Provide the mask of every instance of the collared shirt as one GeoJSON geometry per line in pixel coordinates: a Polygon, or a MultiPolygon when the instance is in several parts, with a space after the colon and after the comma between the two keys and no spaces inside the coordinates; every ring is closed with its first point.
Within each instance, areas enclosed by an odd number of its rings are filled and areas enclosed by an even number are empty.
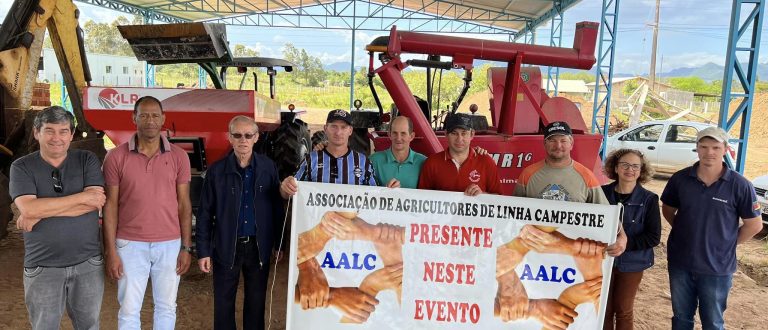
{"type": "Polygon", "coordinates": [[[396,160],[391,148],[383,151],[377,152],[369,157],[375,171],[375,178],[379,186],[384,186],[388,184],[390,180],[394,178],[400,181],[400,187],[413,189],[417,188],[418,181],[420,172],[423,164],[427,157],[411,149],[407,157],[402,163],[396,160]]]}
{"type": "Polygon", "coordinates": [[[496,164],[490,156],[486,155],[478,155],[474,150],[470,150],[466,160],[462,164],[458,165],[456,161],[452,159],[448,150],[429,156],[424,163],[419,177],[418,188],[423,189],[462,192],[472,184],[477,184],[483,193],[500,194],[501,190],[496,164]]]}
{"type": "Polygon", "coordinates": [[[725,171],[719,179],[708,187],[697,177],[698,162],[692,166],[679,171],[670,178],[661,196],[661,200],[665,205],[678,209],[668,239],[667,251],[669,266],[707,275],[729,275],[736,271],[736,244],[739,228],[739,218],[748,219],[760,216],[760,211],[753,185],[745,178],[738,173],[725,167],[725,171]]]}
{"type": "Polygon", "coordinates": [[[119,187],[117,238],[147,242],[158,242],[180,238],[180,227],[178,209],[177,185],[190,183],[191,172],[188,154],[181,148],[172,144],[162,135],[160,149],[155,155],[148,157],[138,151],[137,137],[136,133],[130,140],[109,151],[105,158],[103,168],[106,185],[119,187]]]}
{"type": "Polygon", "coordinates": [[[254,194],[255,184],[255,179],[253,170],[253,166],[250,164],[245,168],[237,167],[242,180],[242,190],[238,222],[238,235],[239,237],[256,235],[255,215],[254,204],[255,192],[254,194]]]}
{"type": "Polygon", "coordinates": [[[295,176],[297,180],[304,181],[329,183],[344,184],[376,186],[373,167],[369,159],[363,154],[349,149],[345,155],[337,158],[332,155],[326,150],[308,152],[304,160],[300,165],[298,170],[295,176]]]}

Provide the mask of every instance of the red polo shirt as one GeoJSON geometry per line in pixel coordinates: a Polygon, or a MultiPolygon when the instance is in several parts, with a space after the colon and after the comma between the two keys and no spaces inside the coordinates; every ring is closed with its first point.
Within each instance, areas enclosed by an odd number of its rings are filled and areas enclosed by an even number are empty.
{"type": "Polygon", "coordinates": [[[497,166],[491,157],[487,155],[479,155],[473,150],[471,150],[466,160],[460,166],[452,159],[447,149],[445,151],[429,156],[423,164],[419,178],[418,188],[423,189],[447,191],[464,192],[469,185],[473,184],[477,184],[484,193],[501,194],[501,189],[497,171],[497,166]]]}
{"type": "Polygon", "coordinates": [[[154,156],[148,157],[138,152],[137,138],[135,134],[130,140],[109,151],[104,160],[103,169],[106,185],[119,187],[117,238],[145,242],[159,242],[180,238],[180,228],[178,208],[177,185],[190,183],[191,178],[189,158],[183,149],[171,143],[161,134],[161,148],[154,156]]]}

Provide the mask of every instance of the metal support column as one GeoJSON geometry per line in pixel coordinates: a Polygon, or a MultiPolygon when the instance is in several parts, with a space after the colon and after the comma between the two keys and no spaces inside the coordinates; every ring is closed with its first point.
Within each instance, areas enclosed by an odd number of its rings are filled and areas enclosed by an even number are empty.
{"type": "Polygon", "coordinates": [[[70,112],[73,112],[72,105],[71,107],[71,102],[68,102],[69,98],[68,92],[64,81],[62,79],[61,84],[61,106],[66,109],[70,112]]]}
{"type": "MultiPolygon", "coordinates": [[[[555,47],[561,47],[562,43],[561,41],[562,37],[562,21],[563,17],[562,4],[560,0],[554,0],[553,4],[550,35],[550,46],[555,47]]],[[[549,66],[547,72],[547,84],[546,91],[548,95],[553,90],[553,96],[558,96],[559,76],[560,68],[549,66]]]]}
{"type": "MultiPolygon", "coordinates": [[[[155,87],[155,66],[145,61],[145,71],[144,69],[145,75],[145,87],[155,87]]],[[[147,11],[143,17],[144,24],[152,24],[151,12],[147,11]]]]}
{"type": "Polygon", "coordinates": [[[596,79],[594,92],[593,113],[591,128],[592,133],[600,132],[603,136],[603,139],[600,152],[601,157],[605,159],[606,142],[608,138],[608,132],[611,104],[612,85],[615,48],[617,37],[617,29],[619,13],[620,0],[602,0],[602,12],[599,36],[599,43],[596,68],[596,79]],[[599,113],[603,110],[602,114],[599,113]]]}
{"type": "Polygon", "coordinates": [[[207,87],[207,74],[205,70],[202,67],[198,66],[198,86],[196,86],[200,89],[206,89],[207,87]]]}
{"type": "Polygon", "coordinates": [[[351,41],[352,47],[351,53],[350,76],[350,98],[349,109],[353,108],[355,93],[355,73],[356,75],[355,68],[355,33],[356,31],[353,27],[352,31],[352,43],[351,41]]]}
{"type": "Polygon", "coordinates": [[[743,174],[746,161],[749,129],[756,82],[759,51],[765,3],[763,0],[734,0],[732,10],[726,62],[724,75],[721,106],[718,125],[729,132],[736,125],[740,126],[738,139],[731,139],[731,142],[738,142],[738,147],[736,151],[735,170],[743,174]],[[736,108],[729,114],[730,103],[737,99],[741,100],[736,108]],[[742,24],[742,13],[748,14],[742,24]],[[740,62],[740,58],[746,61],[746,67],[740,62]],[[732,86],[734,79],[738,82],[737,86],[732,86]]]}
{"type": "Polygon", "coordinates": [[[526,30],[524,34],[524,43],[527,44],[534,45],[535,43],[536,33],[531,21],[526,22],[526,30]]]}

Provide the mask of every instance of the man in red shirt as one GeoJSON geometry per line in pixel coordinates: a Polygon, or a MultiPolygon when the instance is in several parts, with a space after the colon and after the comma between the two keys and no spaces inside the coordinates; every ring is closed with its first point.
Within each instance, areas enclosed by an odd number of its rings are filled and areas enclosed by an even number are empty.
{"type": "Polygon", "coordinates": [[[475,133],[471,125],[471,115],[460,113],[456,113],[447,117],[445,123],[449,149],[429,156],[423,166],[420,174],[418,188],[423,189],[463,192],[470,196],[476,196],[483,193],[499,194],[501,190],[496,165],[492,158],[486,154],[481,155],[471,148],[470,144],[475,133]]]}

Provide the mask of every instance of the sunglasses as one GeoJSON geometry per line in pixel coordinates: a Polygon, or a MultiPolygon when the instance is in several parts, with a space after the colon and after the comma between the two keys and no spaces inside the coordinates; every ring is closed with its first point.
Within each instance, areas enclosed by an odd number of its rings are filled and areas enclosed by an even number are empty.
{"type": "Polygon", "coordinates": [[[60,170],[56,169],[54,170],[53,170],[51,175],[53,180],[53,187],[55,192],[58,193],[62,193],[63,189],[63,187],[61,179],[61,175],[60,170]]]}
{"type": "Polygon", "coordinates": [[[230,133],[230,137],[231,136],[235,139],[240,139],[244,137],[249,140],[254,138],[258,133],[252,133],[254,134],[248,133],[243,134],[241,133],[230,133]]]}

